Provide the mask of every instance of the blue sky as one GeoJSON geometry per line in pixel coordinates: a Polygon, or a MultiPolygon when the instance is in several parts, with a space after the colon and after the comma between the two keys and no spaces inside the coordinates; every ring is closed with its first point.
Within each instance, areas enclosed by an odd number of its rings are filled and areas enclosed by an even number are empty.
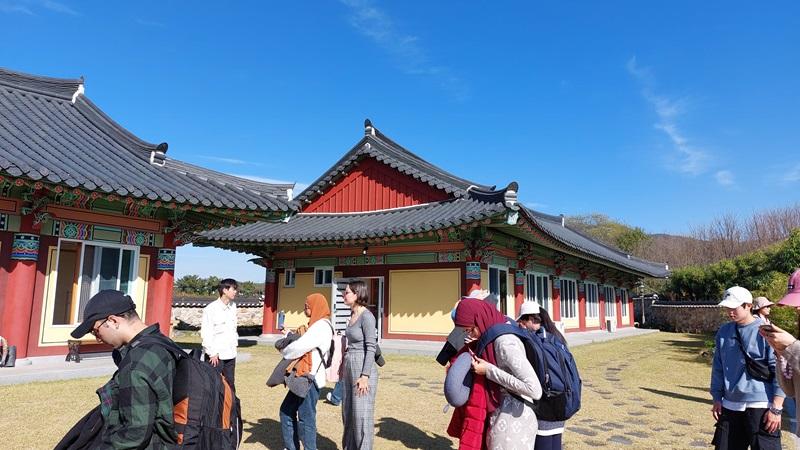
{"type": "MultiPolygon", "coordinates": [[[[762,209],[795,204],[800,197],[800,6],[795,2],[746,3],[742,2],[440,2],[402,1],[221,2],[0,0],[0,66],[42,75],[86,78],[86,94],[120,123],[147,141],[170,143],[169,156],[239,175],[304,184],[311,182],[362,137],[364,118],[406,147],[457,175],[485,184],[519,183],[522,202],[552,215],[600,212],[651,232],[684,233],[722,213],[746,215],[762,209]]],[[[225,266],[241,279],[262,280],[263,270],[247,263],[245,255],[206,249],[180,248],[177,275],[195,273],[206,276],[225,266]]]]}

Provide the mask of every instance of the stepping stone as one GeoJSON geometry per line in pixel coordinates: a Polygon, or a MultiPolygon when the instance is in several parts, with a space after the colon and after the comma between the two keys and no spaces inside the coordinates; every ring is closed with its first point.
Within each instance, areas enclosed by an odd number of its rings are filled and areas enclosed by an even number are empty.
{"type": "Polygon", "coordinates": [[[595,392],[601,395],[610,395],[614,393],[611,391],[600,390],[596,390],[595,392]]]}
{"type": "Polygon", "coordinates": [[[632,416],[643,416],[649,413],[642,411],[631,411],[627,413],[632,416]]]}
{"type": "Polygon", "coordinates": [[[614,430],[614,428],[608,427],[601,425],[595,425],[591,428],[604,432],[606,432],[614,430]]]}
{"type": "Polygon", "coordinates": [[[654,427],[656,428],[652,428],[652,431],[658,432],[665,431],[669,430],[669,428],[663,427],[654,427]]]}
{"type": "Polygon", "coordinates": [[[608,371],[621,371],[622,369],[618,367],[611,367],[606,369],[608,371]]]}
{"type": "Polygon", "coordinates": [[[614,435],[609,438],[609,441],[619,444],[626,445],[630,445],[634,442],[633,441],[623,436],[615,435],[614,435]]]}
{"type": "Polygon", "coordinates": [[[649,404],[646,404],[642,406],[645,408],[652,409],[662,409],[658,406],[649,404]]]}
{"type": "Polygon", "coordinates": [[[569,427],[569,431],[572,432],[580,434],[586,436],[596,436],[598,433],[590,429],[578,427],[569,427]]]}
{"type": "Polygon", "coordinates": [[[607,422],[602,424],[604,426],[617,429],[624,429],[625,427],[626,426],[617,423],[607,422]]]}
{"type": "Polygon", "coordinates": [[[650,436],[650,434],[645,432],[639,431],[632,431],[630,432],[625,432],[625,434],[631,436],[639,438],[645,438],[649,436],[650,436]]]}
{"type": "Polygon", "coordinates": [[[710,441],[706,442],[707,441],[696,440],[698,439],[692,441],[689,445],[693,447],[702,448],[706,448],[710,445],[710,441]]]}
{"type": "Polygon", "coordinates": [[[622,380],[619,378],[606,377],[605,380],[613,382],[618,382],[622,380]]]}
{"type": "Polygon", "coordinates": [[[627,406],[627,404],[623,402],[615,402],[617,403],[613,403],[613,407],[614,406],[620,407],[627,406]]]}
{"type": "Polygon", "coordinates": [[[412,382],[410,383],[402,383],[400,384],[407,387],[411,387],[415,388],[421,386],[419,385],[421,384],[412,382]]]}
{"type": "Polygon", "coordinates": [[[675,423],[674,424],[686,426],[692,425],[690,422],[684,419],[676,419],[674,420],[669,421],[673,423],[675,423]]]}
{"type": "Polygon", "coordinates": [[[629,400],[637,402],[644,402],[645,400],[645,399],[638,397],[633,397],[629,398],[629,400]]]}
{"type": "Polygon", "coordinates": [[[607,442],[594,440],[590,439],[584,440],[584,442],[592,447],[603,447],[607,446],[607,442]]]}

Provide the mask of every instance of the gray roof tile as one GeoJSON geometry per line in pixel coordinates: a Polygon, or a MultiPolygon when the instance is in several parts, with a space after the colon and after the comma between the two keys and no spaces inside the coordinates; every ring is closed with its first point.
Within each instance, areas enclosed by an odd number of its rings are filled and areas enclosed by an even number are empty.
{"type": "Polygon", "coordinates": [[[104,192],[165,201],[252,211],[289,211],[293,208],[286,191],[294,186],[251,181],[196,166],[167,157],[163,167],[150,163],[150,154],[159,147],[140,139],[115,122],[83,95],[77,93],[83,81],[40,77],[0,69],[0,146],[3,151],[0,160],[0,173],[104,192]]]}
{"type": "Polygon", "coordinates": [[[664,278],[669,275],[669,271],[665,265],[637,258],[603,244],[588,236],[576,230],[561,225],[561,217],[549,215],[523,207],[527,215],[536,226],[552,238],[568,247],[593,256],[654,277],[664,278]]]}
{"type": "Polygon", "coordinates": [[[389,237],[390,236],[424,232],[470,223],[492,217],[505,212],[503,204],[487,203],[467,198],[461,198],[452,200],[397,209],[370,212],[339,214],[317,214],[301,213],[292,217],[286,222],[261,222],[209,231],[201,233],[208,243],[219,241],[230,243],[240,242],[274,244],[389,237]]]}

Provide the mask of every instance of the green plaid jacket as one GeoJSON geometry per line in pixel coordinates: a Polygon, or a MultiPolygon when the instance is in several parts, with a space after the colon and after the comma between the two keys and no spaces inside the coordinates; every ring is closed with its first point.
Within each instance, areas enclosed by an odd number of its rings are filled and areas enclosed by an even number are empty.
{"type": "Polygon", "coordinates": [[[101,404],[101,411],[104,417],[103,448],[124,449],[166,449],[173,448],[177,437],[173,424],[172,386],[176,367],[174,357],[160,346],[155,345],[137,346],[136,341],[143,335],[158,335],[164,339],[168,339],[159,333],[158,324],[148,327],[140,333],[127,345],[115,352],[114,358],[118,368],[111,380],[97,391],[101,404]]]}

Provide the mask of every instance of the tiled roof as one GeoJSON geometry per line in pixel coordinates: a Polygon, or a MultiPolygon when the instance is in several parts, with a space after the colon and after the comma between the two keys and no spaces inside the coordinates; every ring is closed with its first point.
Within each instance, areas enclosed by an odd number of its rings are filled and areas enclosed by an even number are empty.
{"type": "Polygon", "coordinates": [[[339,240],[366,239],[425,232],[466,224],[492,217],[505,212],[506,208],[502,203],[488,203],[468,198],[460,198],[447,201],[381,211],[337,214],[323,213],[315,214],[301,213],[292,217],[286,222],[273,223],[261,222],[209,231],[200,234],[209,242],[222,241],[229,243],[241,242],[273,244],[339,240]]]}
{"type": "Polygon", "coordinates": [[[578,251],[654,277],[664,278],[670,274],[666,264],[653,262],[637,258],[618,250],[609,247],[578,231],[562,225],[562,217],[549,215],[523,207],[526,214],[536,226],[549,236],[567,247],[578,251]]]}
{"type": "Polygon", "coordinates": [[[0,69],[0,174],[107,193],[184,204],[251,211],[288,211],[292,210],[287,191],[294,185],[281,185],[256,182],[224,174],[165,157],[160,151],[166,151],[166,144],[151,144],[140,139],[115,122],[83,95],[83,81],[40,77],[0,69]],[[153,155],[163,161],[163,166],[151,163],[153,155]]]}
{"type": "Polygon", "coordinates": [[[476,187],[484,190],[493,190],[494,186],[487,186],[478,184],[451,174],[432,164],[396,143],[372,126],[368,119],[365,123],[365,136],[346,154],[326,172],[296,197],[298,201],[310,201],[322,193],[328,184],[335,180],[348,170],[350,166],[364,157],[371,157],[403,173],[444,191],[456,197],[463,197],[470,186],[476,187]]]}

